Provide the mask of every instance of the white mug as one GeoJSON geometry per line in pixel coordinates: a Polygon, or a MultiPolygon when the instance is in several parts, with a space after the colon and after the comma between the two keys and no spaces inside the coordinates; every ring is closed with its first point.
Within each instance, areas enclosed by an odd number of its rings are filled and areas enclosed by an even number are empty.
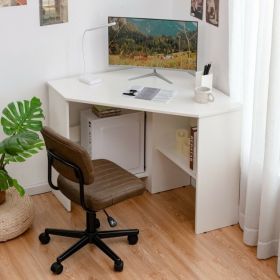
{"type": "Polygon", "coordinates": [[[201,103],[215,102],[214,101],[215,99],[212,93],[212,92],[211,88],[203,86],[201,87],[199,87],[195,88],[195,94],[194,98],[196,102],[201,103]]]}

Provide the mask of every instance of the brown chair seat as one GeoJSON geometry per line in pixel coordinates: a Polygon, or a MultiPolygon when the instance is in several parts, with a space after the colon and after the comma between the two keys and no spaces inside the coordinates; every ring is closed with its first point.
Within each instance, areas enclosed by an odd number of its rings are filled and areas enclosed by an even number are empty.
{"type": "MultiPolygon", "coordinates": [[[[94,171],[94,182],[88,185],[85,185],[85,202],[87,207],[94,211],[97,211],[108,207],[134,196],[142,194],[144,191],[144,185],[142,181],[127,171],[110,161],[104,159],[92,160],[94,171]]],[[[59,175],[57,183],[62,193],[72,201],[80,204],[80,191],[79,184],[69,180],[61,175],[59,175]]]]}

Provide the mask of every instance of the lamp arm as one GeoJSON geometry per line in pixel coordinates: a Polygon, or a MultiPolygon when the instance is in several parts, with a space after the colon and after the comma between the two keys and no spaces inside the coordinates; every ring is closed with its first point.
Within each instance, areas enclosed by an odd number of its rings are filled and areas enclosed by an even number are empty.
{"type": "Polygon", "coordinates": [[[104,28],[116,25],[116,22],[111,22],[113,23],[110,23],[98,26],[92,28],[86,29],[85,30],[83,33],[82,40],[82,48],[83,64],[83,73],[86,74],[86,69],[85,52],[85,37],[88,32],[93,31],[95,30],[104,28]]]}

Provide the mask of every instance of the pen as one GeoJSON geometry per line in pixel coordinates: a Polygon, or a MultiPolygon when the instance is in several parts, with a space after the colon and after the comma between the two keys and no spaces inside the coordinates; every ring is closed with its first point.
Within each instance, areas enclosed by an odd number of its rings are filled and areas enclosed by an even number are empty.
{"type": "Polygon", "coordinates": [[[203,76],[204,75],[208,75],[211,67],[211,63],[207,64],[204,66],[203,76]]]}
{"type": "Polygon", "coordinates": [[[208,75],[210,71],[211,65],[211,64],[210,62],[207,66],[207,71],[206,75],[208,75]]]}
{"type": "Polygon", "coordinates": [[[124,92],[121,94],[130,96],[134,96],[136,95],[132,92],[124,92]]]}
{"type": "Polygon", "coordinates": [[[206,75],[207,73],[207,65],[205,65],[204,68],[203,75],[206,75]]]}
{"type": "Polygon", "coordinates": [[[135,94],[137,91],[138,90],[130,89],[129,92],[123,92],[123,95],[135,96],[135,94]]]}

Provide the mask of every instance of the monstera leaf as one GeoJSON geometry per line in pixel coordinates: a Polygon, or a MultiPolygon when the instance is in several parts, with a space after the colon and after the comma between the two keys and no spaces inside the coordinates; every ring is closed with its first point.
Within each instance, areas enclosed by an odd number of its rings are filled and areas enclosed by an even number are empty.
{"type": "Polygon", "coordinates": [[[43,112],[41,108],[41,102],[39,98],[33,97],[30,101],[26,100],[8,104],[8,106],[4,108],[2,112],[1,123],[4,133],[8,135],[13,135],[22,132],[28,131],[32,131],[39,132],[42,128],[42,123],[41,119],[44,117],[43,112]]]}
{"type": "Polygon", "coordinates": [[[16,179],[11,178],[5,170],[0,170],[0,190],[6,190],[10,187],[15,187],[19,194],[22,196],[25,194],[24,188],[20,185],[16,179]]]}
{"type": "Polygon", "coordinates": [[[27,131],[25,131],[9,137],[4,140],[0,143],[0,152],[1,154],[5,153],[5,158],[4,163],[6,164],[10,162],[22,162],[26,160],[28,158],[37,153],[44,147],[44,143],[43,142],[35,132],[27,131]]]}
{"type": "Polygon", "coordinates": [[[12,178],[8,173],[6,169],[6,165],[12,162],[23,162],[28,158],[37,153],[44,147],[44,142],[39,138],[38,133],[42,128],[42,120],[44,117],[41,107],[41,102],[39,98],[34,97],[29,101],[27,100],[11,103],[6,107],[2,111],[1,123],[4,133],[9,136],[0,143],[0,190],[6,190],[10,187],[15,187],[22,197],[25,193],[23,188],[16,179],[12,178]]]}

